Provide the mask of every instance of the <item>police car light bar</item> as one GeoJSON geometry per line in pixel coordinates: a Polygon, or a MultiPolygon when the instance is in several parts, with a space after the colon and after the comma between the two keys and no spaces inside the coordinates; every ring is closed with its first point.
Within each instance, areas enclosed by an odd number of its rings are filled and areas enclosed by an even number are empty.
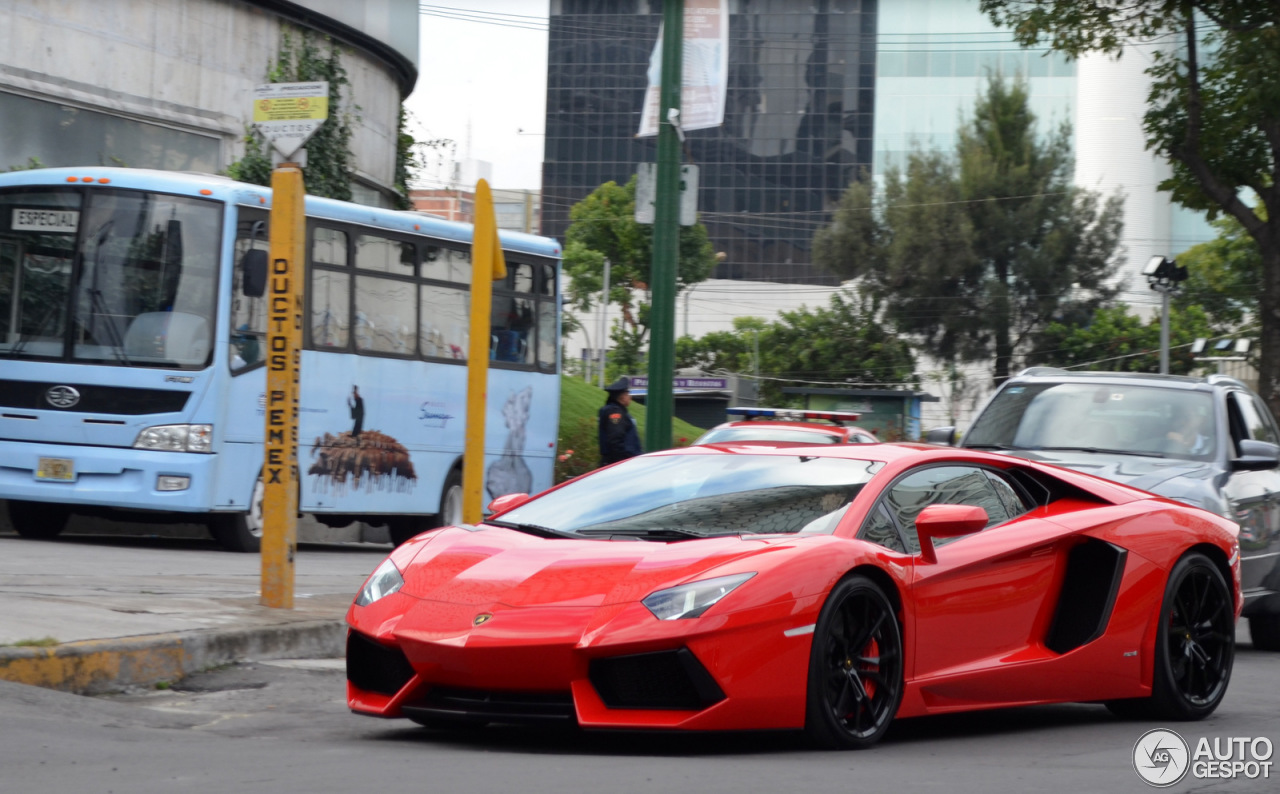
{"type": "Polygon", "coordinates": [[[843,412],[741,407],[731,407],[725,412],[730,415],[742,416],[747,419],[773,419],[787,421],[799,421],[826,420],[842,426],[844,422],[858,421],[860,414],[855,412],[843,412]]]}

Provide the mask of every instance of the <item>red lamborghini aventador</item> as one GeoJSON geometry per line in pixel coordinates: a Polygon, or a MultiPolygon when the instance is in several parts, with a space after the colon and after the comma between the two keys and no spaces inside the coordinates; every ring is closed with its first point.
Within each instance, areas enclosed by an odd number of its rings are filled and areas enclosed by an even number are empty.
{"type": "Polygon", "coordinates": [[[824,746],[853,749],[877,742],[895,717],[1061,701],[1103,701],[1116,713],[1198,720],[1216,709],[1229,683],[1234,651],[1234,622],[1241,608],[1237,525],[1209,512],[1073,471],[981,452],[908,444],[768,448],[724,444],[655,453],[625,461],[538,495],[501,497],[484,524],[434,529],[397,548],[370,576],[348,612],[348,702],[355,712],[437,725],[456,723],[575,723],[585,728],[705,730],[803,729],[824,746]]]}

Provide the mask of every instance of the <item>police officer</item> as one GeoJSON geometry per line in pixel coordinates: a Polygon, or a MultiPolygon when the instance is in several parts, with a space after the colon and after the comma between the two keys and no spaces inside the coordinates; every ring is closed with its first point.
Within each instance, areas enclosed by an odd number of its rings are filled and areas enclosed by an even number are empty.
{"type": "Polygon", "coordinates": [[[629,379],[623,376],[605,388],[608,395],[607,403],[598,411],[598,436],[602,466],[626,459],[643,453],[635,423],[630,416],[627,407],[631,401],[629,390],[629,379]]]}

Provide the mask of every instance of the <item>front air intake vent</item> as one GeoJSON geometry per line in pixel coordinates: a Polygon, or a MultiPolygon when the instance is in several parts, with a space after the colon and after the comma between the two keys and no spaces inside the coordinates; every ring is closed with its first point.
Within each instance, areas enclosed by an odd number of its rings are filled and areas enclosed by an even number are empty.
{"type": "Polygon", "coordinates": [[[385,646],[355,631],[350,631],[347,642],[347,677],[350,683],[359,689],[386,695],[395,695],[414,677],[414,670],[403,653],[399,648],[385,646]]]}
{"type": "Polygon", "coordinates": [[[675,650],[592,660],[589,670],[590,681],[608,708],[630,709],[700,710],[724,699],[725,695],[710,674],[688,648],[675,650]]]}
{"type": "Polygon", "coordinates": [[[571,694],[566,692],[532,693],[472,690],[455,688],[433,687],[421,701],[403,704],[402,711],[406,716],[440,722],[530,724],[573,724],[577,718],[571,694]]]}

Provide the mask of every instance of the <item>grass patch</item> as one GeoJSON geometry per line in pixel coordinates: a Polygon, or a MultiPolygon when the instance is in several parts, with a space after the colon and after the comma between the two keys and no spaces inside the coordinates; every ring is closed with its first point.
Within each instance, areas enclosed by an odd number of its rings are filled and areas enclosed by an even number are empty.
{"type": "Polygon", "coordinates": [[[61,644],[56,638],[45,636],[47,637],[25,639],[19,640],[10,644],[11,647],[53,647],[61,644]]]}
{"type": "MultiPolygon", "coordinates": [[[[558,458],[555,471],[555,482],[559,483],[595,469],[599,462],[599,448],[597,436],[597,413],[608,397],[604,391],[576,377],[562,375],[559,434],[557,448],[558,458]]],[[[672,446],[686,446],[702,434],[703,430],[673,416],[672,421],[672,446]]],[[[637,426],[642,442],[645,436],[646,408],[636,401],[627,408],[637,426]]]]}

